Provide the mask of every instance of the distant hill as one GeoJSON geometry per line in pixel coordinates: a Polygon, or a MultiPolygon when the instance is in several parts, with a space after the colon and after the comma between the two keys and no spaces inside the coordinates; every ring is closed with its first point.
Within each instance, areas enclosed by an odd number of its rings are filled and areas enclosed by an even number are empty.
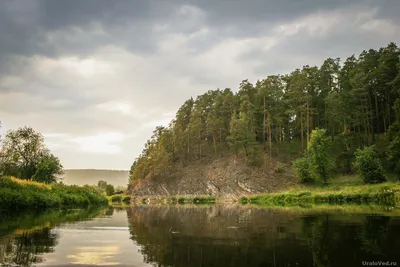
{"type": "Polygon", "coordinates": [[[65,174],[61,176],[63,183],[69,185],[73,184],[80,185],[86,185],[84,184],[93,185],[97,185],[98,180],[103,180],[112,185],[117,186],[122,186],[126,187],[128,183],[129,175],[129,171],[121,170],[109,170],[87,169],[69,169],[71,170],[65,170],[65,174]]]}

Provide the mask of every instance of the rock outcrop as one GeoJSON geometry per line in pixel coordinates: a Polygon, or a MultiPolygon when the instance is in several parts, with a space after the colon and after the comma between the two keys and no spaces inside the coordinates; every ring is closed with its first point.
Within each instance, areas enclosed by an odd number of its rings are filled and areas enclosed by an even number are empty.
{"type": "Polygon", "coordinates": [[[269,164],[271,167],[258,167],[248,166],[245,162],[234,157],[221,158],[207,163],[193,163],[182,168],[175,168],[174,173],[164,177],[143,180],[132,185],[133,191],[133,197],[155,197],[166,196],[189,195],[207,195],[219,197],[238,197],[260,193],[273,192],[289,187],[295,183],[295,178],[289,166],[279,164],[279,168],[276,167],[277,164],[269,164]]]}

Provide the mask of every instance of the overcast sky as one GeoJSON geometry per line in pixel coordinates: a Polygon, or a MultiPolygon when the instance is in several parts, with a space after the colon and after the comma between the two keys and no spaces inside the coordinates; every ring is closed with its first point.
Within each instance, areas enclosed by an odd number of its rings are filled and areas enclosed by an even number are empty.
{"type": "Polygon", "coordinates": [[[0,119],[3,125],[3,131],[27,125],[44,134],[48,146],[61,160],[65,168],[129,169],[156,125],[167,125],[183,102],[208,90],[228,87],[235,91],[244,78],[253,82],[270,74],[287,73],[306,64],[319,65],[328,57],[346,57],[365,49],[382,47],[393,41],[400,44],[400,0],[159,0],[47,0],[5,0],[0,2],[0,119]]]}

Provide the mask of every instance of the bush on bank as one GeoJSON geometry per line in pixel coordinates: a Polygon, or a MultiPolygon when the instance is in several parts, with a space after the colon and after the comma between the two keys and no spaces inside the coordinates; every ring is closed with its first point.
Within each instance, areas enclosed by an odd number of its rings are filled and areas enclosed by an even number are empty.
{"type": "Polygon", "coordinates": [[[57,207],[81,207],[103,205],[107,205],[108,203],[107,198],[101,194],[92,186],[70,186],[58,184],[46,184],[24,180],[22,180],[12,177],[0,177],[0,209],[38,208],[57,207]]]}
{"type": "Polygon", "coordinates": [[[131,197],[128,195],[116,194],[118,195],[113,195],[108,197],[109,202],[114,203],[119,203],[124,202],[122,203],[128,204],[130,203],[131,197]]]}

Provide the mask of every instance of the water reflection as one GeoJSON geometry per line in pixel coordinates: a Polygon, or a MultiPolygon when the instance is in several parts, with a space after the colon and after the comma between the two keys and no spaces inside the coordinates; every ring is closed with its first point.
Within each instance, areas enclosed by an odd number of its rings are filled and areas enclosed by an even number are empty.
{"type": "Polygon", "coordinates": [[[39,263],[43,261],[42,254],[45,253],[49,253],[53,251],[53,247],[57,244],[57,235],[51,231],[51,229],[45,226],[44,228],[30,232],[28,231],[24,231],[21,233],[16,235],[12,238],[3,240],[2,244],[0,244],[0,262],[4,264],[15,264],[18,266],[31,266],[35,263],[39,263]]]}
{"type": "Polygon", "coordinates": [[[76,210],[62,211],[56,210],[43,213],[37,212],[26,212],[21,215],[2,213],[2,219],[0,222],[0,263],[3,266],[33,266],[44,261],[44,254],[54,252],[54,248],[57,244],[59,236],[53,228],[63,223],[86,220],[94,217],[102,212],[97,209],[92,209],[88,210],[76,210]]]}
{"type": "Polygon", "coordinates": [[[362,261],[395,261],[400,266],[399,242],[400,226],[400,218],[395,216],[363,215],[345,215],[337,213],[285,211],[232,205],[196,206],[148,206],[144,205],[121,209],[60,211],[47,212],[43,214],[27,213],[18,216],[3,214],[0,223],[0,266],[173,266],[203,266],[362,266],[362,261]]]}
{"type": "Polygon", "coordinates": [[[322,213],[311,215],[302,215],[285,212],[254,208],[232,206],[192,207],[170,207],[140,206],[131,208],[128,212],[132,240],[140,245],[145,261],[156,266],[362,266],[362,261],[397,261],[400,265],[400,256],[398,252],[400,248],[398,237],[400,233],[400,226],[399,219],[382,216],[348,216],[322,213]]]}

